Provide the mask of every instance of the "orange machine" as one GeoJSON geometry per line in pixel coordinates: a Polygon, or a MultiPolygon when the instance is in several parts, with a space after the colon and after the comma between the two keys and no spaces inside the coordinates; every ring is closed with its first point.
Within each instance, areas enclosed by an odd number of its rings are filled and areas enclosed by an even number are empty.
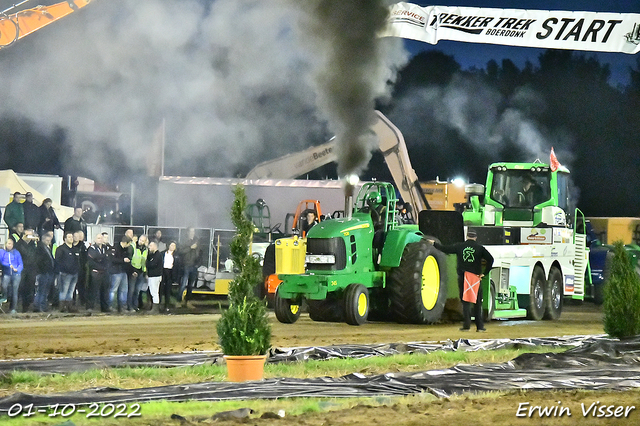
{"type": "Polygon", "coordinates": [[[322,220],[322,215],[320,203],[318,200],[302,200],[298,205],[295,212],[294,216],[291,230],[293,234],[300,235],[303,237],[307,236],[303,230],[303,224],[306,219],[306,212],[311,211],[315,212],[316,219],[318,222],[322,220]]]}
{"type": "Polygon", "coordinates": [[[29,9],[24,9],[12,14],[6,14],[16,7],[25,3],[24,1],[15,6],[4,11],[0,18],[0,49],[11,45],[20,39],[36,31],[45,26],[74,12],[90,3],[91,0],[69,0],[49,6],[39,6],[29,9]]]}
{"type": "Polygon", "coordinates": [[[456,182],[440,181],[436,179],[436,180],[420,182],[420,185],[431,208],[435,210],[455,210],[455,205],[461,203],[467,203],[467,195],[465,191],[465,184],[456,182]]]}

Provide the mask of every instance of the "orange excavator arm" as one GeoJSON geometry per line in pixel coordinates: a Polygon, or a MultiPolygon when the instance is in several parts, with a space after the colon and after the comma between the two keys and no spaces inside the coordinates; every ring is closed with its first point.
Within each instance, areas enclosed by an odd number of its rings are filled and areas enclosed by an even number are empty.
{"type": "Polygon", "coordinates": [[[39,6],[29,9],[25,9],[10,15],[6,14],[0,15],[0,49],[11,45],[20,39],[42,28],[51,23],[68,15],[89,4],[91,0],[68,0],[49,6],[39,6]]]}

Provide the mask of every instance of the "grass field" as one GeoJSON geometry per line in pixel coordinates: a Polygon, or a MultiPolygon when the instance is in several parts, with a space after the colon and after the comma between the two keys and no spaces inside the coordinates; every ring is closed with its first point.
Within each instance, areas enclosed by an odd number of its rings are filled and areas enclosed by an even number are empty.
{"type": "MultiPolygon", "coordinates": [[[[497,392],[438,399],[428,393],[400,398],[390,397],[343,399],[289,399],[273,401],[194,401],[183,403],[157,402],[140,404],[141,417],[127,418],[102,417],[87,419],[86,415],[76,414],[69,419],[76,425],[119,425],[238,424],[238,420],[213,422],[210,416],[220,411],[249,407],[255,410],[247,424],[268,425],[349,425],[353,424],[408,425],[439,424],[547,424],[552,425],[589,424],[631,424],[640,422],[634,411],[624,418],[583,417],[580,405],[597,402],[633,406],[640,396],[636,389],[623,392],[587,392],[579,391],[557,392],[497,392]],[[515,417],[520,403],[557,407],[558,401],[571,408],[572,416],[541,418],[515,417]],[[284,410],[286,417],[279,419],[259,419],[260,414],[284,410]],[[170,418],[173,413],[187,418],[186,422],[170,418]]],[[[216,314],[205,313],[198,315],[126,316],[54,316],[20,315],[16,318],[0,317],[4,359],[14,359],[34,357],[78,356],[132,353],[162,353],[217,349],[215,330],[216,314]]],[[[558,321],[491,321],[486,334],[461,333],[457,323],[447,323],[430,326],[418,326],[383,323],[368,323],[360,327],[328,323],[313,323],[304,314],[296,324],[288,325],[273,322],[273,346],[284,347],[360,343],[377,343],[454,340],[461,338],[493,338],[540,337],[603,333],[601,310],[586,303],[579,307],[569,306],[558,321]]],[[[5,396],[18,392],[50,394],[101,386],[132,388],[224,380],[225,366],[210,365],[185,368],[138,368],[104,369],[64,375],[42,375],[26,372],[15,372],[0,378],[0,395],[5,396]]],[[[316,361],[266,366],[266,377],[300,377],[339,376],[355,372],[366,374],[437,369],[454,365],[502,362],[514,358],[525,350],[499,350],[494,351],[412,354],[357,360],[316,361]]],[[[67,418],[39,414],[28,418],[0,419],[0,423],[11,425],[62,424],[67,418]]],[[[534,350],[548,352],[550,348],[534,350]]]]}

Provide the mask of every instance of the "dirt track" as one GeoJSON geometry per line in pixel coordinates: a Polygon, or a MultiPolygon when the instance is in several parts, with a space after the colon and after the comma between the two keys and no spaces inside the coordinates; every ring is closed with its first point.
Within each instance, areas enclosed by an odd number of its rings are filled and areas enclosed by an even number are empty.
{"type": "MultiPolygon", "coordinates": [[[[196,315],[140,315],[118,316],[99,315],[95,316],[22,314],[14,318],[7,315],[0,315],[0,358],[6,359],[115,354],[162,353],[218,349],[215,323],[220,315],[211,313],[196,315]]],[[[538,337],[603,333],[601,309],[587,303],[580,306],[567,306],[559,320],[534,322],[525,320],[505,321],[492,321],[487,325],[488,333],[460,332],[458,323],[423,326],[371,322],[359,327],[338,323],[318,323],[311,321],[305,313],[294,325],[279,324],[272,313],[273,334],[272,345],[279,347],[360,343],[381,343],[423,341],[437,341],[462,338],[497,338],[538,337]]]]}

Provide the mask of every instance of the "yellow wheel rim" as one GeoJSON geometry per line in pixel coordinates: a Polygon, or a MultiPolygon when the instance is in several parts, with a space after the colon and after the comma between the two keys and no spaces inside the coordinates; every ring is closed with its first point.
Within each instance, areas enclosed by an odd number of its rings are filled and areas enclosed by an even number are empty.
{"type": "Polygon", "coordinates": [[[290,310],[293,315],[297,314],[299,310],[299,305],[290,305],[290,310]]]}
{"type": "Polygon", "coordinates": [[[363,293],[362,293],[358,296],[357,307],[358,314],[361,318],[365,315],[367,308],[367,296],[363,293]]]}
{"type": "Polygon", "coordinates": [[[440,287],[440,274],[437,260],[432,256],[428,256],[425,260],[422,268],[421,285],[421,295],[423,306],[428,310],[433,309],[438,299],[440,287]]]}

